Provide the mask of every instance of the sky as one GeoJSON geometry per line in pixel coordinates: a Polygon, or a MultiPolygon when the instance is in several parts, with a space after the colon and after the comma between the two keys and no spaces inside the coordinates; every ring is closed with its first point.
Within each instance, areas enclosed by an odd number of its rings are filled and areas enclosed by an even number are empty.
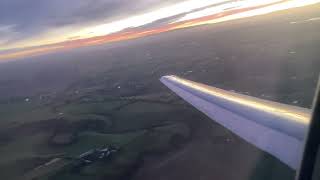
{"type": "Polygon", "coordinates": [[[94,0],[90,1],[86,0],[0,0],[0,60],[13,59],[28,56],[43,54],[50,52],[55,51],[125,40],[147,36],[179,29],[207,24],[211,24],[259,15],[281,10],[304,6],[320,2],[320,0],[94,0]]]}

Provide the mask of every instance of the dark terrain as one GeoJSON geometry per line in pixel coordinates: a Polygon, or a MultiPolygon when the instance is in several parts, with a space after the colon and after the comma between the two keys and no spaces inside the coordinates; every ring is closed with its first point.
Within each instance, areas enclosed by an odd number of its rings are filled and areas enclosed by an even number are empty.
{"type": "Polygon", "coordinates": [[[160,179],[243,180],[289,180],[294,178],[294,171],[271,156],[259,150],[212,121],[190,106],[168,90],[159,80],[160,76],[172,74],[225,89],[269,100],[310,108],[317,82],[320,68],[319,50],[320,44],[320,21],[304,21],[320,16],[320,5],[316,5],[235,21],[186,29],[128,41],[84,48],[14,61],[0,63],[0,152],[2,157],[0,161],[1,178],[6,179],[34,179],[67,180],[111,179],[156,180],[160,179]],[[117,146],[120,150],[107,161],[97,161],[75,170],[75,157],[93,148],[100,148],[107,145],[117,146]]]}

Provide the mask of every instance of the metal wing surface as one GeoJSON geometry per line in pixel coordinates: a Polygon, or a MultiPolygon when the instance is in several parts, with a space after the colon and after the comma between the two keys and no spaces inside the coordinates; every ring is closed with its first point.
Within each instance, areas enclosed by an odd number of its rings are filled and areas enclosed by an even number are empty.
{"type": "Polygon", "coordinates": [[[298,168],[303,151],[304,141],[311,115],[311,110],[299,107],[282,104],[223,90],[195,82],[180,78],[176,76],[165,76],[160,79],[166,86],[192,105],[215,121],[236,134],[248,142],[254,145],[263,151],[267,152],[294,169],[298,168]]]}

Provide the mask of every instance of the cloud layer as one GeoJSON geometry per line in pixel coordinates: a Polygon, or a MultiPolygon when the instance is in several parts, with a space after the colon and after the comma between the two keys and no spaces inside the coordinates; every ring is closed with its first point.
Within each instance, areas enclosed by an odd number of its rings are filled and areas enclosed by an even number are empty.
{"type": "Polygon", "coordinates": [[[48,1],[40,0],[0,0],[0,46],[9,45],[12,43],[34,37],[53,29],[66,28],[70,27],[75,28],[109,22],[129,16],[150,11],[157,8],[176,3],[186,1],[184,0],[106,0],[96,0],[92,1],[84,0],[52,0],[48,1]]]}
{"type": "Polygon", "coordinates": [[[20,0],[2,0],[0,3],[0,60],[11,59],[27,56],[31,56],[65,49],[69,49],[137,38],[161,33],[179,29],[207,24],[211,24],[260,15],[282,10],[320,3],[320,0],[268,0],[264,1],[246,0],[239,1],[227,0],[176,0],[172,1],[154,0],[138,0],[133,2],[132,0],[97,0],[91,3],[86,0],[58,0],[45,2],[41,0],[33,0],[32,4],[20,3],[16,2],[20,0]],[[52,42],[48,41],[48,37],[57,40],[52,42]],[[23,40],[30,44],[22,44],[23,40]]]}

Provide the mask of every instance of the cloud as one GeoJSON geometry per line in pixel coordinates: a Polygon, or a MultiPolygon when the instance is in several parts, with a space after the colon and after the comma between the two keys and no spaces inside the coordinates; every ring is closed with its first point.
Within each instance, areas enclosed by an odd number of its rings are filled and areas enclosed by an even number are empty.
{"type": "Polygon", "coordinates": [[[2,25],[4,26],[0,26],[0,46],[3,45],[5,45],[10,39],[10,37],[14,36],[15,32],[13,30],[15,26],[16,25],[2,25]]]}
{"type": "Polygon", "coordinates": [[[0,0],[0,37],[0,45],[5,43],[9,44],[24,40],[55,29],[70,27],[76,28],[85,26],[94,25],[100,23],[107,23],[119,19],[152,10],[156,8],[184,1],[185,0],[106,0],[96,0],[92,1],[84,0],[52,0],[48,1],[42,0],[0,0]],[[9,30],[1,30],[2,28],[10,26],[9,30]]]}

